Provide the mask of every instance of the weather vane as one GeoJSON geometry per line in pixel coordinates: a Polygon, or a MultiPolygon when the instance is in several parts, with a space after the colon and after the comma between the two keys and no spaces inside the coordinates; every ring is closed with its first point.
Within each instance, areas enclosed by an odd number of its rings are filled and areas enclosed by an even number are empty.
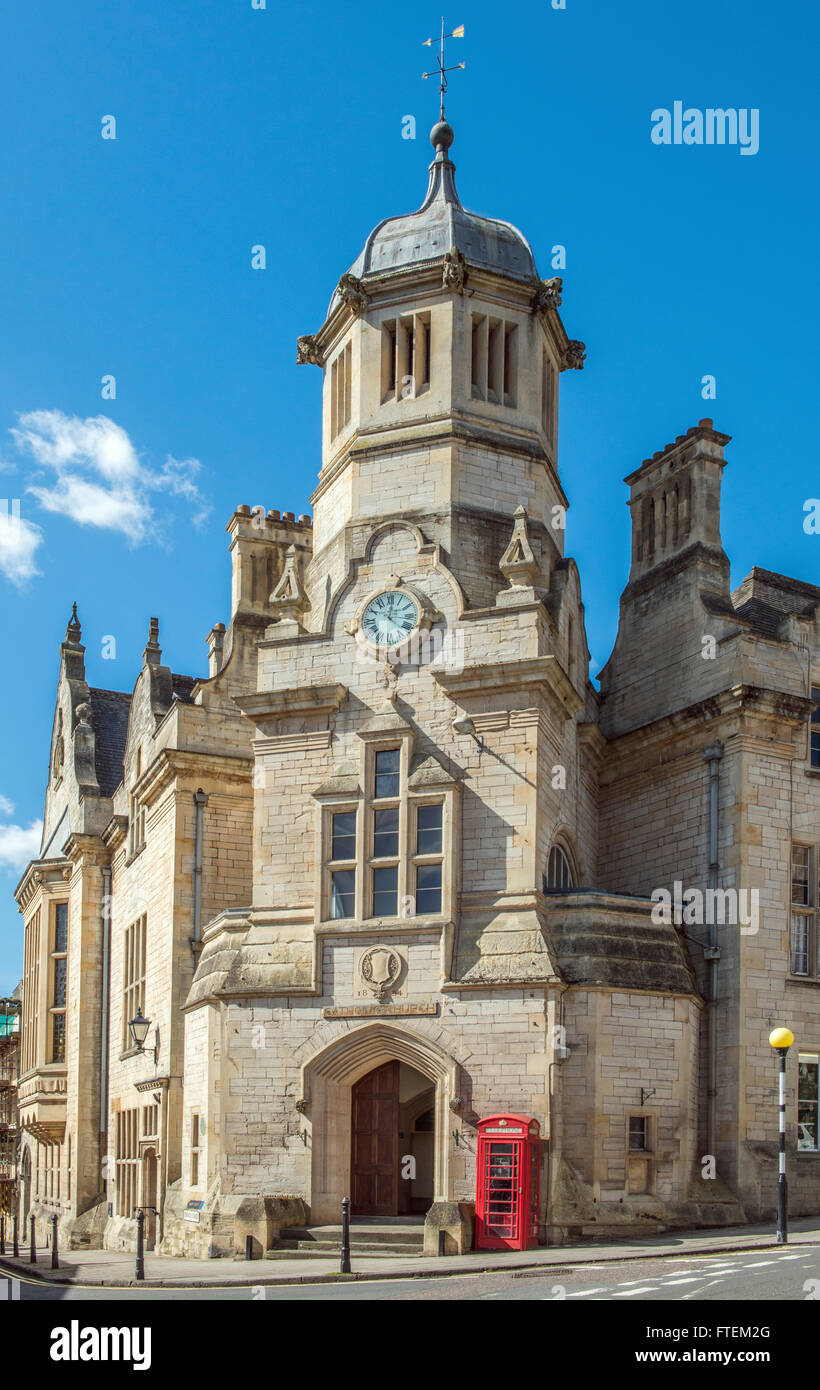
{"type": "Polygon", "coordinates": [[[446,74],[447,72],[466,68],[466,63],[462,61],[449,67],[445,67],[445,41],[449,38],[463,38],[465,33],[465,26],[462,24],[449,33],[445,34],[444,18],[442,16],[440,40],[434,41],[431,37],[424,41],[423,46],[432,46],[435,41],[440,43],[440,52],[437,56],[437,70],[432,72],[426,72],[422,74],[424,79],[438,75],[440,79],[440,118],[443,122],[445,118],[444,100],[448,85],[446,74]]]}

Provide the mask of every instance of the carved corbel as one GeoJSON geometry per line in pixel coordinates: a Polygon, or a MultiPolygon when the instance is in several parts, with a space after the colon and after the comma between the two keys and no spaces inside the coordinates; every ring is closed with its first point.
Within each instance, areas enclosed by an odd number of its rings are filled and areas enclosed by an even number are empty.
{"type": "Polygon", "coordinates": [[[355,276],[348,272],[341,276],[336,292],[344,304],[348,306],[354,314],[358,315],[365,312],[368,302],[362,281],[355,276]]]}
{"type": "Polygon", "coordinates": [[[465,258],[458,248],[454,247],[444,255],[442,265],[442,289],[463,293],[467,276],[467,268],[465,258]]]}
{"type": "Polygon", "coordinates": [[[562,277],[554,277],[548,280],[540,280],[537,285],[532,303],[532,312],[544,314],[551,310],[557,310],[562,302],[562,277]]]}
{"type": "Polygon", "coordinates": [[[564,350],[561,362],[561,370],[572,369],[583,370],[586,353],[585,344],[578,340],[570,340],[564,350]]]}
{"type": "Polygon", "coordinates": [[[324,366],[324,357],[318,345],[316,335],[302,335],[297,338],[297,365],[316,365],[320,367],[324,366]]]}

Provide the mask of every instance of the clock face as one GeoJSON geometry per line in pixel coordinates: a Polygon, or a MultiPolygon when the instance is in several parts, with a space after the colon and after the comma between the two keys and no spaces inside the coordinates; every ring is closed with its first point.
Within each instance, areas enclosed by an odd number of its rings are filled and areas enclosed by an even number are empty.
{"type": "Polygon", "coordinates": [[[368,603],[361,617],[361,628],[367,638],[381,646],[391,647],[403,642],[418,625],[420,612],[417,602],[406,592],[391,590],[379,594],[368,603]]]}

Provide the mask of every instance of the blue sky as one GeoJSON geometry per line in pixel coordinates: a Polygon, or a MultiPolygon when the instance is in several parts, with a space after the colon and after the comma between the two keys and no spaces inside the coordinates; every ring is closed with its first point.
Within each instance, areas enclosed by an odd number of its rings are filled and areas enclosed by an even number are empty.
{"type": "MultiPolygon", "coordinates": [[[[437,92],[419,78],[431,55],[420,42],[439,27],[439,15],[419,5],[305,4],[254,9],[250,0],[45,0],[6,8],[0,50],[2,338],[0,342],[0,495],[21,499],[23,551],[0,553],[5,662],[0,807],[0,992],[20,975],[20,920],[10,896],[42,810],[59,646],[73,599],[79,602],[91,685],[131,689],[152,614],[159,615],[164,658],[178,672],[205,673],[207,630],[228,617],[229,565],[224,524],[237,503],[305,512],[320,462],[320,373],[295,366],[295,338],[321,324],[331,292],[376,221],[422,202],[437,92]],[[267,270],[251,270],[251,246],[266,246],[267,270]],[[117,140],[101,139],[102,117],[115,115],[117,140]],[[402,118],[416,116],[417,140],[402,140],[402,118]],[[116,376],[116,400],[101,398],[101,378],[116,376]],[[114,636],[117,659],[103,660],[103,638],[114,636]]],[[[446,16],[467,26],[448,100],[460,194],[467,207],[515,222],[529,238],[545,277],[553,244],[567,246],[562,314],[570,336],[587,342],[586,370],[562,376],[561,472],[571,503],[566,546],[581,568],[590,647],[599,668],[610,652],[629,561],[625,473],[706,414],[734,438],[724,479],[723,536],[737,583],[754,563],[820,583],[820,537],[803,533],[803,501],[818,494],[816,53],[820,20],[808,4],[567,0],[564,11],[525,1],[506,12],[482,0],[446,16]],[[684,105],[759,109],[760,152],[744,157],[738,147],[656,146],[650,138],[652,110],[684,105]],[[716,376],[717,399],[701,399],[701,378],[716,376]]]]}

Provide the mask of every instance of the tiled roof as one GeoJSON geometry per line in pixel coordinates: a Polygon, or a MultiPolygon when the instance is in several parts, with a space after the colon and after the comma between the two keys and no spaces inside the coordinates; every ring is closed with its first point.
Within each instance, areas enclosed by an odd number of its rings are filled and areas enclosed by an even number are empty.
{"type": "Polygon", "coordinates": [[[123,764],[131,700],[130,694],[91,688],[90,695],[92,710],[92,720],[95,736],[95,769],[102,796],[110,797],[123,779],[123,764]]]}

